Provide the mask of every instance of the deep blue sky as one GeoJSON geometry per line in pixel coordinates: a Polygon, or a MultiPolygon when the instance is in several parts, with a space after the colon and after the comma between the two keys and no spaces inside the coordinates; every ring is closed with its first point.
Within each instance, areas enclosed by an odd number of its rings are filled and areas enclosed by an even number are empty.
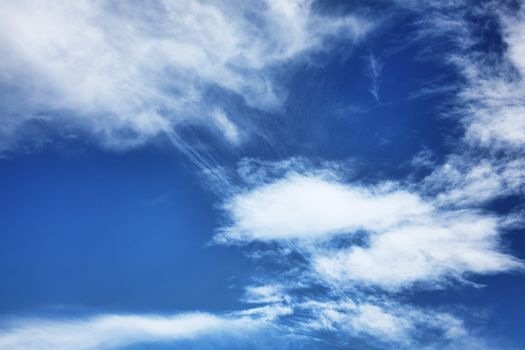
{"type": "MultiPolygon", "coordinates": [[[[306,22],[305,36],[338,17],[355,16],[371,23],[365,34],[347,37],[342,31],[330,29],[314,38],[322,44],[260,63],[256,68],[242,61],[224,64],[233,72],[208,75],[155,55],[145,72],[149,74],[157,65],[167,65],[166,76],[200,95],[190,106],[175,107],[139,89],[140,103],[124,87],[120,93],[110,84],[111,98],[91,92],[70,95],[69,67],[60,72],[39,62],[41,51],[31,51],[36,59],[25,57],[8,41],[18,36],[16,22],[5,24],[11,31],[0,39],[10,58],[0,69],[0,120],[6,127],[0,130],[0,315],[3,320],[0,340],[17,350],[28,349],[23,343],[7,343],[11,322],[35,317],[60,322],[112,314],[163,315],[199,312],[218,316],[262,306],[289,305],[295,312],[270,321],[270,332],[248,339],[232,335],[193,337],[172,342],[148,337],[113,347],[105,343],[81,349],[232,349],[245,347],[307,349],[369,348],[373,349],[435,347],[524,349],[525,279],[520,268],[475,268],[463,262],[447,268],[436,277],[427,277],[390,289],[359,282],[334,284],[312,279],[310,262],[334,241],[318,242],[316,248],[301,246],[301,238],[265,240],[253,229],[254,240],[219,244],[213,240],[225,227],[243,228],[233,209],[222,205],[297,173],[306,178],[334,172],[342,186],[372,187],[390,180],[395,190],[413,194],[444,214],[467,212],[504,221],[482,251],[525,259],[525,231],[519,226],[523,211],[523,141],[502,133],[488,141],[468,132],[478,120],[489,131],[505,122],[482,119],[484,111],[523,121],[525,115],[510,110],[504,96],[493,97],[491,107],[484,106],[487,96],[473,91],[496,91],[501,78],[522,107],[518,90],[523,86],[523,66],[511,55],[513,46],[524,45],[505,33],[523,30],[523,9],[518,1],[499,6],[494,2],[461,2],[456,6],[375,1],[350,4],[321,0],[288,20],[290,24],[302,16],[322,16],[320,22],[306,22]],[[339,290],[358,304],[374,303],[391,312],[394,304],[412,308],[403,316],[412,323],[423,322],[420,331],[408,330],[402,342],[370,326],[359,326],[350,318],[325,329],[308,328],[301,321],[323,322],[298,301],[340,302],[339,290]],[[440,328],[413,315],[417,312],[449,314],[462,321],[467,334],[444,340],[440,328]],[[278,284],[290,300],[248,302],[249,287],[278,284]],[[137,121],[151,108],[158,112],[172,128],[151,131],[137,121]],[[279,102],[266,104],[253,77],[264,79],[277,90],[279,102]],[[214,121],[216,109],[222,111],[237,130],[240,140],[214,121]],[[251,171],[267,171],[254,181],[242,177],[242,165],[248,158],[257,165],[251,171]],[[470,174],[481,163],[492,169],[469,188],[470,174]],[[464,190],[472,197],[441,202],[440,195],[464,190]],[[486,191],[481,181],[493,176],[505,184],[486,191]],[[18,72],[17,59],[30,65],[25,75],[18,72]],[[228,84],[224,79],[245,79],[243,87],[228,84]],[[459,178],[443,171],[448,166],[459,170],[459,178]],[[292,159],[304,165],[283,166],[280,162],[292,159]],[[468,76],[468,68],[485,72],[476,77],[468,76]],[[92,93],[95,97],[86,104],[77,101],[92,93]],[[39,87],[59,85],[49,94],[39,87]],[[291,333],[305,338],[286,341],[291,333]],[[471,342],[481,334],[482,342],[471,342]]],[[[127,14],[123,21],[138,22],[159,35],[163,30],[151,24],[158,14],[144,3],[136,8],[96,10],[95,27],[111,28],[104,11],[127,14]]],[[[268,19],[264,7],[254,6],[239,16],[254,16],[253,26],[264,26],[270,43],[291,47],[295,40],[313,40],[272,33],[277,24],[257,24],[268,19]]],[[[143,84],[177,103],[189,97],[160,78],[143,84]]],[[[5,5],[5,16],[31,22],[33,12],[46,5],[5,5]]],[[[19,39],[30,48],[56,44],[60,28],[46,35],[19,39]]],[[[81,41],[63,44],[73,52],[83,47],[88,56],[109,50],[81,41]]],[[[237,12],[217,7],[243,31],[237,12]]],[[[108,41],[118,51],[131,44],[117,36],[108,41]]],[[[74,55],[58,63],[62,68],[81,64],[74,55]]],[[[67,345],[57,335],[43,350],[67,345]]],[[[30,328],[21,327],[20,338],[31,337],[30,328]]],[[[97,65],[79,76],[97,75],[97,65]]],[[[199,11],[181,1],[185,12],[199,11]]],[[[338,204],[318,202],[320,210],[338,204]]],[[[371,236],[365,222],[358,231],[371,236]]],[[[262,45],[268,58],[275,50],[262,45]]],[[[137,61],[118,63],[133,66],[137,61]]],[[[97,84],[112,83],[102,79],[97,84]]]]}

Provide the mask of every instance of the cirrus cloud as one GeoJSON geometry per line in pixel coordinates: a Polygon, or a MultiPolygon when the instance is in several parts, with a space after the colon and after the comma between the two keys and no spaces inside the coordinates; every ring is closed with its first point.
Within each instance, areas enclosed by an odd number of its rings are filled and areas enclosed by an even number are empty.
{"type": "Polygon", "coordinates": [[[351,14],[327,16],[318,13],[310,0],[279,1],[263,0],[248,4],[241,2],[212,2],[191,0],[136,3],[103,1],[78,1],[68,4],[51,0],[23,1],[5,1],[0,4],[0,48],[3,58],[0,63],[1,149],[11,149],[37,121],[57,128],[59,133],[86,131],[103,144],[112,148],[125,148],[141,144],[160,134],[167,134],[181,151],[191,147],[182,141],[178,129],[185,125],[200,125],[214,133],[218,125],[218,136],[234,143],[241,141],[242,132],[237,130],[235,119],[244,118],[239,115],[227,117],[228,99],[209,95],[210,89],[218,89],[238,95],[252,108],[267,110],[278,108],[285,96],[285,88],[279,85],[272,72],[278,67],[307,57],[310,53],[322,51],[333,40],[358,41],[372,27],[367,20],[351,14]]]}

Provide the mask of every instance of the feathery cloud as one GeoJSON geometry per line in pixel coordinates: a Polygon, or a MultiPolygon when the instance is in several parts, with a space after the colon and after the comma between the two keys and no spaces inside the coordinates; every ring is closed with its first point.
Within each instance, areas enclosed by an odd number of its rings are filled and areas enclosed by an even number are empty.
{"type": "Polygon", "coordinates": [[[208,337],[212,339],[231,338],[240,339],[248,334],[254,334],[268,327],[272,319],[289,311],[283,308],[267,307],[222,316],[205,313],[192,313],[169,316],[147,314],[135,315],[108,314],[84,319],[80,318],[63,320],[27,319],[22,319],[11,321],[8,326],[0,331],[0,349],[23,350],[103,350],[118,349],[137,344],[167,343],[185,340],[197,340],[208,337]]]}
{"type": "Polygon", "coordinates": [[[306,59],[310,53],[321,51],[334,40],[358,41],[372,26],[365,20],[354,15],[324,16],[316,12],[310,0],[279,1],[263,0],[248,4],[242,2],[169,1],[138,3],[102,1],[78,1],[68,4],[58,1],[22,1],[4,1],[0,6],[0,48],[3,58],[0,63],[1,149],[9,149],[39,122],[55,127],[59,133],[85,131],[102,144],[112,148],[126,148],[141,144],[160,134],[167,134],[182,151],[189,148],[181,139],[178,129],[184,125],[220,128],[227,141],[237,143],[240,139],[231,115],[214,112],[228,107],[228,100],[209,95],[210,89],[220,89],[240,96],[251,108],[270,110],[278,108],[285,95],[285,89],[273,77],[275,68],[299,59],[306,59]]]}

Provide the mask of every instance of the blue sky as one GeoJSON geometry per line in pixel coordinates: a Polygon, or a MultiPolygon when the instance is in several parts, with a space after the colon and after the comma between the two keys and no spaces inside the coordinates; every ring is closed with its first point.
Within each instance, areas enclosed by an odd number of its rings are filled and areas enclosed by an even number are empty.
{"type": "Polygon", "coordinates": [[[525,238],[523,226],[525,170],[525,4],[521,1],[311,1],[307,0],[207,1],[178,0],[153,2],[21,0],[0,3],[0,350],[315,349],[524,349],[525,238]]]}

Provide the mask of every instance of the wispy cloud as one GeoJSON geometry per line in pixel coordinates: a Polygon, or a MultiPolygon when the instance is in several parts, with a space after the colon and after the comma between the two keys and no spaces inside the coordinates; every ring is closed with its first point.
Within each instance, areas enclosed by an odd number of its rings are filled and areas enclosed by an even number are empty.
{"type": "Polygon", "coordinates": [[[525,16],[523,6],[518,6],[516,12],[494,0],[477,6],[468,1],[436,3],[430,2],[413,3],[401,1],[417,13],[421,11],[432,14],[419,22],[419,35],[422,40],[429,39],[453,45],[453,49],[443,53],[444,63],[453,69],[463,78],[453,85],[454,96],[445,116],[457,119],[463,128],[464,134],[455,142],[456,150],[450,153],[440,166],[436,166],[422,184],[427,193],[440,192],[440,202],[452,205],[480,205],[509,195],[522,193],[525,182],[521,169],[524,165],[523,152],[525,133],[525,73],[522,53],[524,46],[523,41],[525,16]],[[478,28],[478,22],[468,19],[471,13],[482,22],[493,21],[495,29],[488,34],[478,28]],[[479,44],[487,39],[485,35],[493,35],[502,45],[485,49],[479,44]]]}
{"type": "Polygon", "coordinates": [[[380,78],[381,72],[383,68],[383,65],[379,59],[371,53],[367,58],[367,65],[365,71],[371,80],[370,85],[369,91],[376,101],[379,102],[380,98],[379,94],[380,86],[379,88],[380,78]]]}
{"type": "Polygon", "coordinates": [[[523,270],[523,263],[506,252],[499,242],[499,237],[506,224],[505,219],[471,208],[469,203],[458,202],[454,207],[444,202],[441,193],[436,192],[430,197],[403,188],[403,185],[389,182],[372,185],[356,184],[343,180],[344,175],[337,174],[345,167],[309,168],[307,164],[293,160],[269,165],[269,169],[261,169],[248,172],[249,190],[234,192],[224,207],[231,224],[222,229],[215,241],[219,243],[238,244],[263,243],[253,258],[274,260],[283,270],[283,277],[261,277],[264,284],[248,287],[246,300],[264,303],[286,304],[297,311],[285,320],[308,332],[318,330],[333,331],[347,339],[369,337],[395,343],[402,347],[410,347],[419,342],[417,333],[423,329],[438,331],[455,344],[473,341],[460,316],[431,309],[427,310],[399,302],[399,292],[447,288],[453,284],[476,285],[468,280],[470,276],[523,270]],[[288,260],[295,254],[301,256],[302,263],[297,266],[296,259],[288,260]],[[274,177],[279,167],[284,174],[274,177]]]}
{"type": "MultiPolygon", "coordinates": [[[[491,273],[523,268],[521,262],[500,250],[497,239],[501,224],[498,217],[462,207],[457,198],[450,199],[456,206],[443,205],[443,197],[451,194],[436,193],[433,198],[422,198],[419,194],[410,192],[393,183],[386,183],[373,186],[354,185],[335,180],[338,176],[325,169],[321,173],[325,174],[324,178],[314,174],[302,175],[294,172],[274,182],[235,195],[224,206],[232,223],[219,234],[217,241],[227,243],[258,241],[292,242],[310,257],[313,269],[330,280],[342,283],[359,283],[396,290],[417,283],[429,283],[427,287],[439,287],[451,279],[461,279],[467,273],[491,273]],[[339,237],[347,237],[347,246],[339,244],[334,246],[328,242],[339,237]],[[356,242],[351,239],[357,235],[361,238],[356,242]]],[[[479,187],[471,191],[479,194],[479,187]]]]}
{"type": "Polygon", "coordinates": [[[137,3],[100,1],[77,1],[68,5],[58,1],[23,1],[4,1],[0,6],[0,48],[3,58],[0,64],[1,106],[0,149],[10,149],[38,121],[63,131],[86,132],[108,148],[125,148],[141,144],[160,134],[167,134],[182,152],[192,146],[182,141],[178,129],[184,125],[218,128],[229,142],[237,143],[240,139],[235,127],[235,119],[245,117],[228,110],[228,100],[209,95],[208,90],[217,88],[238,95],[252,108],[270,110],[277,109],[285,96],[285,89],[273,76],[273,69],[283,64],[307,58],[309,53],[320,51],[333,40],[358,41],[371,27],[366,20],[353,15],[323,16],[314,11],[312,1],[286,1],[261,0],[249,5],[238,1],[203,2],[190,0],[137,3]]]}
{"type": "Polygon", "coordinates": [[[452,341],[469,342],[467,332],[462,321],[450,314],[429,309],[423,310],[392,302],[378,300],[359,302],[355,302],[347,298],[343,300],[327,301],[309,301],[297,306],[300,309],[310,311],[312,318],[300,325],[311,332],[316,330],[335,331],[355,339],[361,337],[367,339],[380,348],[402,347],[407,348],[418,346],[416,339],[424,333],[433,332],[440,338],[443,345],[452,341]]]}
{"type": "MultiPolygon", "coordinates": [[[[430,173],[419,183],[394,183],[386,181],[372,185],[344,179],[344,167],[307,166],[293,161],[258,165],[271,170],[250,170],[249,185],[233,193],[223,206],[231,223],[218,233],[217,242],[243,244],[255,241],[281,246],[274,254],[256,254],[256,258],[274,259],[280,262],[286,277],[279,279],[268,277],[267,284],[282,283],[282,289],[299,315],[308,315],[295,320],[309,330],[322,329],[352,338],[369,336],[368,341],[381,347],[411,348],[421,346],[463,348],[492,348],[481,341],[477,343],[461,315],[426,309],[401,301],[400,292],[445,288],[453,284],[476,285],[469,281],[471,276],[523,270],[524,263],[506,251],[500,243],[503,232],[515,225],[517,217],[513,211],[490,213],[486,204],[498,199],[521,193],[525,183],[523,153],[523,122],[525,118],[523,39],[525,31],[523,8],[514,13],[494,2],[475,7],[475,16],[492,19],[499,25],[500,51],[484,52],[478,44],[482,39],[476,22],[467,18],[473,11],[469,1],[450,2],[401,2],[425,18],[415,23],[419,27],[418,40],[444,45],[443,63],[456,70],[462,78],[446,89],[454,99],[446,103],[454,106],[447,115],[459,121],[464,133],[454,140],[452,152],[442,161],[430,161],[428,150],[418,154],[411,164],[419,168],[423,163],[430,173]],[[285,283],[293,274],[300,276],[301,287],[314,292],[297,292],[298,285],[285,283]],[[417,330],[426,330],[425,334],[442,334],[438,339],[420,340],[417,330]],[[292,259],[294,253],[303,257],[299,266],[292,259]]],[[[377,84],[380,66],[372,55],[369,64],[370,75],[377,84]]],[[[373,83],[371,93],[378,99],[377,89],[373,83]]]]}
{"type": "MultiPolygon", "coordinates": [[[[226,194],[223,207],[227,222],[218,232],[214,243],[245,245],[256,243],[250,251],[256,259],[268,259],[280,267],[281,274],[255,276],[256,283],[246,287],[242,301],[263,306],[228,315],[190,314],[171,317],[110,315],[79,321],[29,321],[0,332],[0,346],[16,350],[81,349],[111,349],[142,342],[187,339],[207,334],[253,331],[261,325],[276,325],[286,333],[302,332],[313,339],[317,332],[335,332],[344,338],[361,338],[380,347],[413,348],[484,348],[483,342],[476,342],[461,314],[413,305],[399,296],[405,293],[470,283],[471,276],[523,270],[523,263],[501,245],[502,232],[515,222],[513,213],[491,213],[485,205],[493,200],[521,192],[525,183],[523,149],[525,138],[525,14],[496,8],[497,1],[475,7],[475,16],[493,16],[499,25],[503,49],[499,52],[480,52],[474,23],[466,18],[472,4],[468,1],[397,1],[424,19],[416,20],[419,41],[431,39],[431,44],[445,42],[453,48],[443,54],[443,61],[463,78],[445,91],[455,94],[451,112],[465,132],[455,141],[453,151],[440,163],[426,150],[416,156],[411,165],[428,168],[430,174],[419,183],[383,181],[372,183],[347,180],[347,168],[337,163],[312,164],[296,158],[272,163],[245,158],[235,170],[241,184],[233,184],[225,168],[212,170],[221,195],[226,194]]],[[[4,149],[17,139],[27,123],[37,120],[67,124],[93,134],[108,147],[127,148],[164,133],[183,151],[196,158],[200,155],[178,135],[178,127],[201,124],[233,145],[241,144],[246,131],[226,102],[207,96],[210,87],[226,90],[242,98],[248,107],[271,110],[279,106],[286,94],[273,76],[273,68],[323,50],[336,37],[357,41],[371,27],[366,21],[351,15],[328,17],[317,14],[311,1],[266,1],[248,7],[240,2],[211,4],[192,1],[167,2],[139,7],[127,3],[79,2],[65,6],[56,2],[4,2],[0,7],[0,46],[6,58],[0,62],[3,88],[12,95],[2,98],[4,122],[0,128],[4,149]]],[[[372,83],[370,92],[378,102],[381,62],[370,54],[367,67],[372,83]]],[[[425,93],[443,91],[433,87],[425,93]]]]}
{"type": "Polygon", "coordinates": [[[148,344],[169,343],[186,340],[214,340],[219,342],[225,339],[235,339],[241,342],[249,333],[253,336],[270,326],[270,321],[277,316],[289,312],[283,308],[269,307],[249,310],[243,312],[226,315],[216,315],[205,313],[192,313],[169,316],[148,314],[134,315],[109,314],[88,318],[76,318],[66,320],[22,319],[11,321],[8,326],[0,331],[0,348],[14,350],[102,350],[119,349],[138,344],[148,344]]]}

